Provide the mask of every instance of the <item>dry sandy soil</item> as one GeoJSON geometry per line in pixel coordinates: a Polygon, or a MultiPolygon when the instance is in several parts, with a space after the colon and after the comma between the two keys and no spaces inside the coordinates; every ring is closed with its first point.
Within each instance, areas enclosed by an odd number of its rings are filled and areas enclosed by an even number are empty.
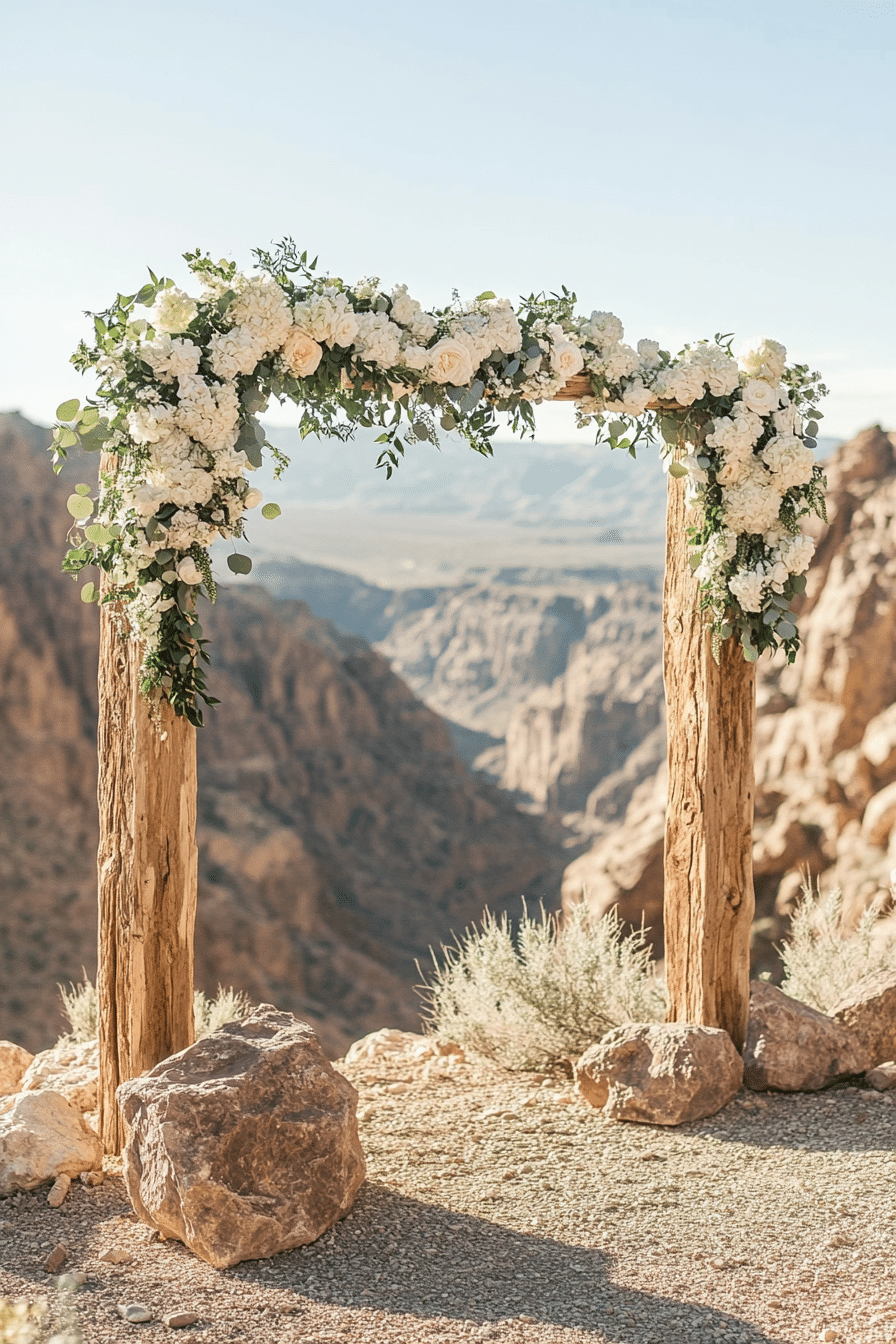
{"type": "Polygon", "coordinates": [[[42,1263],[57,1242],[67,1246],[66,1269],[87,1275],[73,1303],[87,1342],[135,1340],[139,1334],[197,1344],[255,1340],[289,1344],[323,1341],[413,1342],[487,1339],[515,1344],[690,1344],[702,1341],[876,1344],[896,1339],[896,1275],[893,1258],[896,1111],[889,1095],[848,1087],[818,1095],[740,1095],[722,1114],[675,1129],[611,1123],[567,1092],[565,1081],[506,1074],[488,1065],[398,1062],[343,1068],[360,1090],[359,1114],[369,1176],[349,1217],[313,1246],[224,1271],[214,1271],[176,1242],[161,1242],[130,1213],[117,1160],[107,1160],[106,1182],[93,1190],[76,1183],[60,1210],[49,1209],[45,1189],[0,1202],[0,1294],[36,1296],[53,1289],[42,1263]],[[142,1302],[155,1317],[145,1325],[125,1324],[117,1305],[142,1302]],[[175,1310],[197,1314],[197,1323],[174,1333],[161,1319],[175,1310]],[[116,1266],[97,1257],[119,1247],[133,1258],[116,1266]]]}

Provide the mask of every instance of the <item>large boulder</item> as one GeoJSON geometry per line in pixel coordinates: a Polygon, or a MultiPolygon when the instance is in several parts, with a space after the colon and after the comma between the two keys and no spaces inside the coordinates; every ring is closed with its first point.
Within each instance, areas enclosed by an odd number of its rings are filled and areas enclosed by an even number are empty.
{"type": "Polygon", "coordinates": [[[20,1094],[10,1109],[0,1117],[0,1196],[7,1196],[19,1190],[29,1190],[63,1175],[74,1177],[85,1171],[102,1170],[103,1149],[97,1134],[85,1123],[76,1107],[61,1094],[46,1091],[20,1094]]]}
{"type": "Polygon", "coordinates": [[[9,1041],[4,1040],[0,1042],[0,1096],[6,1096],[17,1093],[20,1089],[22,1077],[33,1059],[32,1054],[20,1046],[9,1041]]]}
{"type": "Polygon", "coordinates": [[[228,1023],[207,1037],[166,1060],[145,1075],[121,1085],[116,1093],[130,1132],[123,1155],[125,1180],[135,1212],[165,1237],[179,1239],[209,1264],[222,1268],[312,1242],[348,1213],[365,1176],[365,1163],[358,1136],[355,1088],[329,1064],[312,1029],[288,1013],[264,1004],[242,1021],[228,1023]]]}
{"type": "Polygon", "coordinates": [[[63,1038],[57,1045],[34,1056],[21,1079],[19,1087],[22,1092],[50,1090],[62,1094],[82,1112],[94,1112],[97,1106],[99,1058],[97,1041],[78,1043],[63,1038]]]}
{"type": "Polygon", "coordinates": [[[578,1094],[610,1118],[666,1125],[676,1125],[714,1115],[735,1096],[742,1083],[743,1063],[728,1034],[719,1028],[677,1023],[625,1025],[614,1029],[582,1056],[575,1067],[578,1094]]]}
{"type": "Polygon", "coordinates": [[[857,983],[833,1008],[831,1015],[841,1026],[849,1031],[867,1057],[872,1067],[896,1059],[896,970],[873,972],[857,983]]]}
{"type": "Polygon", "coordinates": [[[752,1090],[818,1091],[833,1083],[865,1072],[873,1062],[857,1036],[838,1021],[789,996],[766,982],[754,980],[751,984],[749,1019],[744,1051],[744,1084],[752,1090]]]}

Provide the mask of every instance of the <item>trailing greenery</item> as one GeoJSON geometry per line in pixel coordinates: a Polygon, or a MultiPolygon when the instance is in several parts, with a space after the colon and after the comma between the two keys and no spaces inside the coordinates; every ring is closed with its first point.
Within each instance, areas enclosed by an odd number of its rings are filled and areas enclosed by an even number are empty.
{"type": "Polygon", "coordinates": [[[436,1033],[514,1070],[550,1068],[567,1064],[614,1027],[630,1021],[662,1021],[665,1009],[665,992],[646,942],[644,929],[626,932],[615,910],[597,919],[583,902],[573,907],[562,919],[540,906],[539,916],[532,918],[523,900],[523,916],[517,923],[486,911],[480,925],[469,928],[453,946],[443,947],[439,958],[433,953],[434,969],[420,990],[426,1023],[436,1033]]]}
{"type": "Polygon", "coordinates": [[[896,969],[896,935],[881,938],[879,931],[881,911],[873,906],[865,909],[853,930],[845,926],[842,893],[838,887],[826,892],[805,885],[801,899],[792,916],[789,936],[779,949],[786,973],[781,987],[785,993],[824,1013],[830,1012],[849,990],[866,976],[876,971],[896,969]]]}

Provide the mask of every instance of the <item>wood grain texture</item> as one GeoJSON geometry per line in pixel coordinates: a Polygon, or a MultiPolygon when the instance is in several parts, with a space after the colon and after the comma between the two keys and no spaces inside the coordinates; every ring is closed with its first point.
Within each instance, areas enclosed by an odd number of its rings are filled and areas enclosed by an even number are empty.
{"type": "Polygon", "coordinates": [[[142,649],[137,641],[123,641],[108,610],[101,618],[98,733],[100,837],[98,855],[99,934],[97,978],[100,1058],[100,1135],[107,1153],[119,1153],[126,1137],[115,1097],[116,1087],[193,1042],[193,936],[197,894],[196,803],[197,789],[195,728],[160,701],[155,724],[138,690],[142,649]]]}
{"type": "Polygon", "coordinates": [[[710,637],[698,609],[698,585],[689,566],[684,480],[669,477],[664,605],[664,677],[668,719],[669,790],[665,837],[664,878],[664,913],[667,981],[669,997],[668,1020],[723,1027],[739,1051],[744,1043],[749,1003],[749,945],[754,906],[752,870],[753,778],[753,733],[755,714],[755,665],[747,663],[736,639],[723,642],[718,665],[712,657],[710,637]]]}

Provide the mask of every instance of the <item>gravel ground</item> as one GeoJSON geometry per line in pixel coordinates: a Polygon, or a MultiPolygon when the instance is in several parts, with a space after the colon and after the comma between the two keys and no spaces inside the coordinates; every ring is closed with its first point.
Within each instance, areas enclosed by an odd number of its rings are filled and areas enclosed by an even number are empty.
{"type": "Polygon", "coordinates": [[[359,1086],[362,1141],[368,1158],[368,1178],[349,1217],[313,1246],[224,1271],[214,1271],[176,1242],[161,1242],[130,1214],[117,1160],[108,1160],[105,1183],[89,1189],[76,1182],[61,1209],[48,1208],[46,1188],[0,1201],[0,1296],[43,1296],[54,1287],[42,1264],[57,1242],[67,1246],[66,1270],[87,1275],[74,1304],[87,1343],[165,1336],[182,1344],[253,1340],[290,1344],[361,1340],[373,1343],[488,1339],[516,1344],[687,1344],[723,1340],[736,1344],[833,1339],[849,1344],[896,1342],[896,1279],[892,1251],[896,1221],[896,1109],[889,1095],[847,1087],[818,1095],[740,1095],[722,1114],[678,1129],[613,1123],[569,1095],[566,1084],[453,1061],[413,1064],[402,1060],[342,1069],[359,1086]],[[156,1318],[145,1325],[126,1324],[116,1312],[119,1303],[143,1303],[156,1318]],[[174,1332],[160,1318],[176,1310],[197,1314],[197,1323],[174,1332]],[[116,1266],[97,1257],[115,1247],[133,1258],[116,1266]]]}

